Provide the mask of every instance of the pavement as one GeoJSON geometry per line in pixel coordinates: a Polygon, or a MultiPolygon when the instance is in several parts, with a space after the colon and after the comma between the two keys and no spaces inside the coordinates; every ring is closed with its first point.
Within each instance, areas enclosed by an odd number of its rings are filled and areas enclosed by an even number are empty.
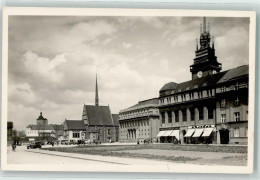
{"type": "Polygon", "coordinates": [[[166,161],[152,160],[147,159],[127,158],[115,157],[95,155],[80,154],[72,153],[60,152],[54,151],[50,151],[42,149],[41,150],[37,149],[31,149],[27,150],[26,146],[17,146],[17,148],[15,152],[11,151],[11,147],[8,147],[7,162],[9,164],[70,164],[68,165],[75,164],[86,164],[88,163],[100,165],[114,164],[123,165],[137,165],[135,164],[142,165],[176,165],[177,163],[170,162],[166,161]]]}

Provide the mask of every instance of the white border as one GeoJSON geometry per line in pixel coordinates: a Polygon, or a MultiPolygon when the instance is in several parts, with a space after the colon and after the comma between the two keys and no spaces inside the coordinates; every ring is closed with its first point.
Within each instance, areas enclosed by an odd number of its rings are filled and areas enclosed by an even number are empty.
{"type": "Polygon", "coordinates": [[[157,172],[200,173],[229,173],[244,174],[253,172],[254,134],[255,84],[255,45],[256,23],[256,13],[253,11],[237,11],[215,10],[181,10],[159,9],[115,9],[93,8],[89,9],[85,8],[52,8],[4,7],[3,12],[3,28],[2,35],[3,39],[2,56],[2,108],[1,151],[1,166],[2,170],[11,171],[72,171],[105,172],[157,172]],[[204,166],[199,168],[193,165],[188,164],[175,166],[171,165],[126,165],[128,166],[116,165],[105,166],[97,165],[88,165],[84,166],[74,165],[39,165],[17,164],[7,164],[7,107],[8,103],[7,99],[8,95],[8,15],[34,15],[43,16],[47,15],[60,16],[134,16],[196,16],[219,17],[250,17],[249,38],[249,103],[248,140],[248,166],[204,166]]]}

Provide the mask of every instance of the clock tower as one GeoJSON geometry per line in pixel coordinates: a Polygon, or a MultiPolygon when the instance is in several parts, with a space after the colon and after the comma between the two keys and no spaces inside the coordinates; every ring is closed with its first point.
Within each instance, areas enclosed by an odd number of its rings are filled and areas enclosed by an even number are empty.
{"type": "Polygon", "coordinates": [[[200,48],[198,45],[198,40],[196,40],[196,48],[194,62],[190,67],[190,71],[192,74],[192,79],[196,79],[199,78],[216,73],[221,71],[222,67],[221,63],[217,62],[217,57],[215,56],[214,41],[213,36],[211,39],[209,23],[207,29],[206,26],[206,19],[207,18],[203,17],[203,23],[200,28],[200,48]],[[212,43],[211,45],[211,40],[212,38],[212,43]]]}

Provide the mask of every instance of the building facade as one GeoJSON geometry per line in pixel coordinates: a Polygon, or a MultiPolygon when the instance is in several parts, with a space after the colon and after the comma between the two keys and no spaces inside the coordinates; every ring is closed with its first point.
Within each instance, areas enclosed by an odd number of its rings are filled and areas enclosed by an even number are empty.
{"type": "Polygon", "coordinates": [[[247,143],[247,133],[248,93],[248,67],[247,65],[221,72],[222,64],[218,62],[215,53],[214,42],[210,35],[209,29],[206,28],[206,19],[203,17],[203,24],[200,37],[200,48],[197,43],[194,61],[190,68],[192,80],[181,83],[170,82],[166,84],[161,88],[159,98],[160,124],[160,131],[158,135],[161,142],[172,142],[177,141],[180,143],[218,143],[225,144],[230,143],[243,144],[247,143]]]}
{"type": "Polygon", "coordinates": [[[146,139],[153,140],[151,141],[156,141],[157,139],[157,135],[159,131],[159,112],[158,107],[159,103],[158,98],[152,98],[154,99],[150,99],[138,102],[139,103],[135,105],[126,109],[120,111],[119,114],[119,134],[120,142],[135,142],[139,141],[141,143],[146,139]]]}
{"type": "Polygon", "coordinates": [[[64,138],[70,140],[89,139],[92,143],[92,141],[97,140],[103,143],[110,142],[115,142],[119,141],[119,127],[118,123],[119,115],[117,114],[112,114],[109,106],[100,106],[99,103],[98,90],[97,77],[96,79],[95,104],[96,105],[86,105],[84,104],[83,108],[82,119],[80,120],[65,120],[64,125],[64,138]]]}
{"type": "Polygon", "coordinates": [[[25,130],[26,137],[30,139],[30,140],[43,139],[50,139],[51,136],[52,138],[53,139],[60,139],[63,135],[63,128],[64,130],[62,123],[61,125],[55,124],[48,124],[48,120],[47,119],[43,117],[42,112],[40,112],[40,116],[36,119],[36,124],[31,124],[26,127],[26,132],[25,130]]]}

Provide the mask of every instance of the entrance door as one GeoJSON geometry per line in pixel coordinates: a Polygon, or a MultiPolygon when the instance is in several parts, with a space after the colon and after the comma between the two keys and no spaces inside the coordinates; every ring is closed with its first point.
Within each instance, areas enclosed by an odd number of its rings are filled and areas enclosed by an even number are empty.
{"type": "Polygon", "coordinates": [[[228,144],[229,142],[229,130],[225,129],[226,130],[219,130],[220,134],[220,144],[228,144]]]}

